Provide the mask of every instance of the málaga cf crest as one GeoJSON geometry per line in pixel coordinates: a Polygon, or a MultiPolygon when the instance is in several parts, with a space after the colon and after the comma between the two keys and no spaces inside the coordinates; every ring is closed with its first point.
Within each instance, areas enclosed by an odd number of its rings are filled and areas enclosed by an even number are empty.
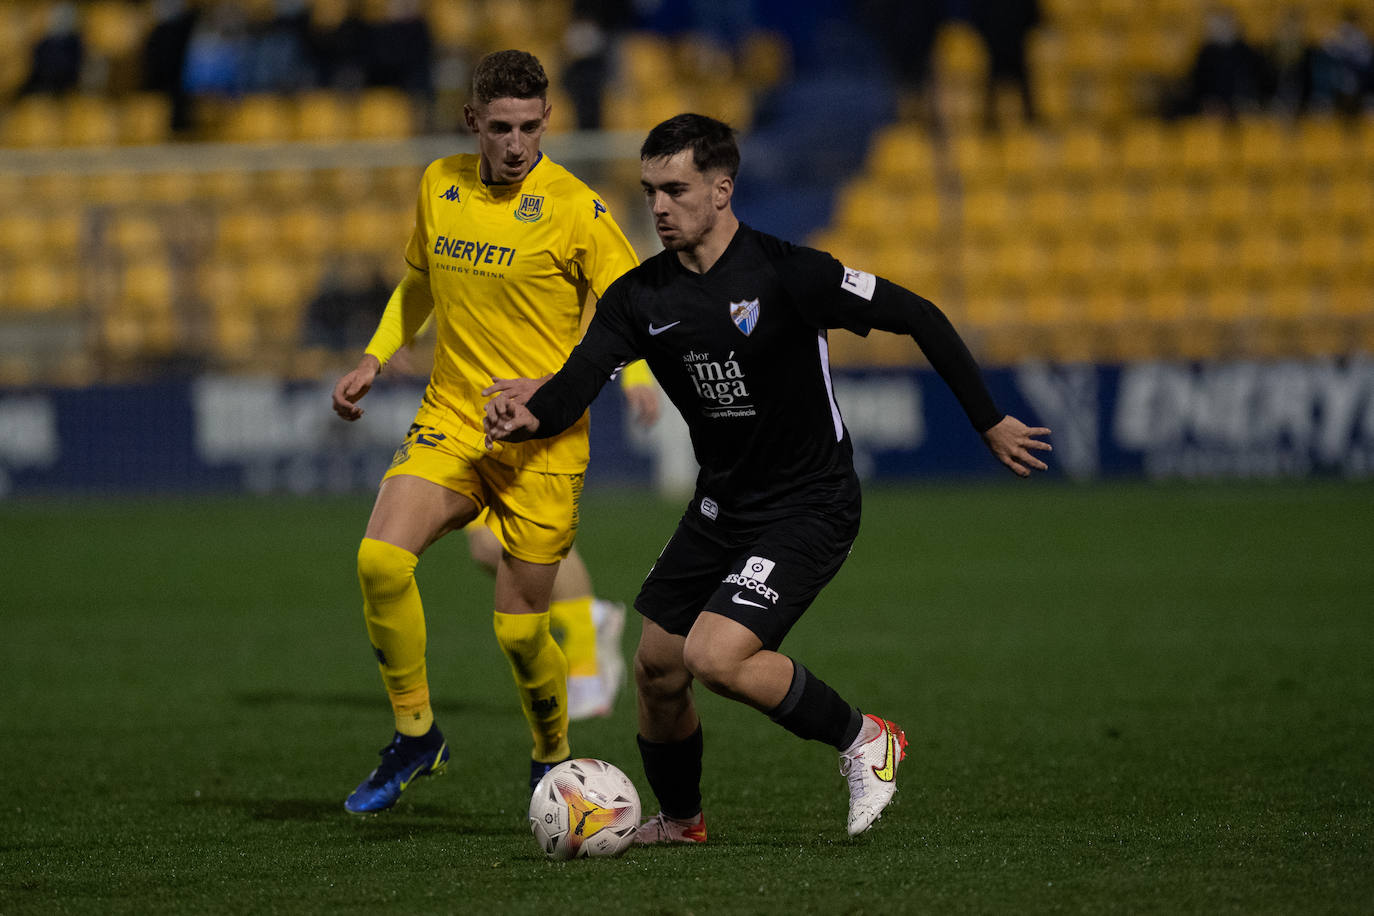
{"type": "Polygon", "coordinates": [[[758,299],[748,301],[734,302],[729,303],[731,319],[740,331],[747,336],[751,334],[758,322],[760,308],[758,299]]]}
{"type": "Polygon", "coordinates": [[[538,221],[541,217],[545,198],[541,195],[524,194],[521,198],[518,208],[514,214],[517,220],[528,222],[538,221]]]}

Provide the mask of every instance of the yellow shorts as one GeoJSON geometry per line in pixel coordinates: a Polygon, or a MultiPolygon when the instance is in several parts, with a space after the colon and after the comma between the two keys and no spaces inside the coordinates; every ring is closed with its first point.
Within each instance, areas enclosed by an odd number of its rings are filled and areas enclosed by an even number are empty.
{"type": "Polygon", "coordinates": [[[579,503],[585,475],[543,473],[510,466],[494,459],[483,449],[461,441],[456,431],[446,430],[441,415],[422,409],[396,453],[383,479],[402,474],[418,477],[469,497],[483,512],[478,517],[512,556],[531,563],[548,564],[562,560],[571,549],[579,522],[579,503]]]}

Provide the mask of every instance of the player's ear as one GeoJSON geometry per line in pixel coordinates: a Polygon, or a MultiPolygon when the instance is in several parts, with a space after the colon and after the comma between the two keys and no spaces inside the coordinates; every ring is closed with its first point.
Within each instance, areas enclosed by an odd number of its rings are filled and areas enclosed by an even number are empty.
{"type": "Polygon", "coordinates": [[[465,123],[469,130],[476,133],[478,129],[477,124],[477,113],[471,104],[465,104],[463,109],[465,123]]]}
{"type": "Polygon", "coordinates": [[[723,209],[728,206],[732,198],[734,182],[732,178],[722,173],[713,184],[713,201],[717,209],[723,209]]]}

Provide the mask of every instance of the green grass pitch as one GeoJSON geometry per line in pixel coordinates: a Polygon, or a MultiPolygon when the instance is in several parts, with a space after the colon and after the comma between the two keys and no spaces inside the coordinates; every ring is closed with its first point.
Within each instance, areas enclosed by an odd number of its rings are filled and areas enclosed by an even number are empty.
{"type": "MultiPolygon", "coordinates": [[[[448,775],[416,785],[391,814],[351,819],[340,805],[390,735],[389,714],[362,623],[352,560],[369,500],[231,499],[18,502],[0,505],[4,781],[0,793],[0,913],[975,913],[1369,913],[1374,899],[1374,487],[1367,484],[1074,485],[1037,481],[868,490],[863,531],[848,564],[784,646],[853,702],[903,724],[911,740],[896,802],[868,836],[844,835],[846,792],[831,749],[797,740],[752,711],[703,693],[709,846],[634,850],[620,860],[546,864],[524,825],[527,733],[490,626],[490,588],[467,560],[461,537],[438,544],[421,564],[435,708],[455,751],[448,775]]],[[[584,501],[582,547],[602,595],[628,601],[680,513],[680,503],[593,490],[584,501]]],[[[573,727],[574,752],[621,764],[654,810],[635,750],[632,700],[623,696],[612,718],[573,727]]]]}

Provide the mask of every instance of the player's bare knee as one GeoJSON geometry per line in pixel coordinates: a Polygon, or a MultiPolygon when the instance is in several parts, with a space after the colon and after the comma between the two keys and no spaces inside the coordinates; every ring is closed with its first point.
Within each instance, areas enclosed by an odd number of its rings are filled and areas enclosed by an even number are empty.
{"type": "Polygon", "coordinates": [[[739,675],[739,666],[733,658],[723,657],[707,643],[689,638],[685,645],[683,654],[685,666],[692,676],[713,692],[728,695],[734,695],[736,682],[739,675]]]}
{"type": "Polygon", "coordinates": [[[634,675],[637,689],[641,696],[650,702],[658,701],[675,696],[685,691],[690,683],[690,675],[682,665],[670,663],[662,659],[658,659],[637,651],[634,657],[634,675]]]}

